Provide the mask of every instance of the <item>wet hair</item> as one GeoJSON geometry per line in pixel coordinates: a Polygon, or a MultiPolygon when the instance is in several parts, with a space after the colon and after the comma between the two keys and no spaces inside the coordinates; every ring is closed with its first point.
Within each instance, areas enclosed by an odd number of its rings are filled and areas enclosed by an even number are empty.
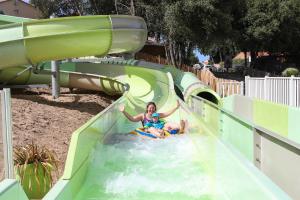
{"type": "Polygon", "coordinates": [[[146,109],[145,113],[147,113],[148,109],[149,106],[152,105],[155,107],[155,112],[156,110],[156,104],[153,102],[149,102],[146,107],[146,109]]]}

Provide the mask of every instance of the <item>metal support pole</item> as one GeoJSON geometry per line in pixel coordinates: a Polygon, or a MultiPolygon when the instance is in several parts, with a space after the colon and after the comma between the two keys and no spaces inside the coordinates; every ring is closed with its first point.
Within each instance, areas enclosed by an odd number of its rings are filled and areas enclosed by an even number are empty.
{"type": "MultiPolygon", "coordinates": [[[[60,93],[59,78],[59,62],[57,61],[51,61],[51,69],[52,79],[51,77],[52,81],[52,95],[53,99],[57,99],[58,98],[60,93]]],[[[51,19],[55,18],[55,15],[54,14],[50,16],[51,19]]]]}
{"type": "Polygon", "coordinates": [[[2,130],[4,159],[5,177],[6,178],[10,178],[10,179],[14,178],[13,154],[12,151],[12,130],[11,109],[11,100],[10,89],[8,88],[4,88],[1,93],[2,114],[2,130]]]}
{"type": "Polygon", "coordinates": [[[57,61],[51,61],[51,65],[52,81],[52,96],[55,100],[56,99],[58,98],[60,93],[59,78],[59,62],[57,61]]]}

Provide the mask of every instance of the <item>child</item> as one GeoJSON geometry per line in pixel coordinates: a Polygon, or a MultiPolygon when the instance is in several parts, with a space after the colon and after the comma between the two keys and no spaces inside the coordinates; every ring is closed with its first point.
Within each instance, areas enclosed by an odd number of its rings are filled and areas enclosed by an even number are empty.
{"type": "Polygon", "coordinates": [[[165,122],[164,122],[159,119],[159,113],[153,113],[152,116],[152,120],[149,122],[148,122],[144,125],[145,131],[149,132],[160,138],[163,138],[164,134],[164,130],[163,130],[165,122]]]}

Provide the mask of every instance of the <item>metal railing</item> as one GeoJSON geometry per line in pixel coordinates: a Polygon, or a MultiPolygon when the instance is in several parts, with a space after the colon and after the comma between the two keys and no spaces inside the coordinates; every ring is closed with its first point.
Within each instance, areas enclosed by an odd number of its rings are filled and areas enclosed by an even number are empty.
{"type": "Polygon", "coordinates": [[[268,77],[260,78],[245,76],[245,96],[266,100],[276,103],[292,106],[300,107],[300,77],[268,77]]]}

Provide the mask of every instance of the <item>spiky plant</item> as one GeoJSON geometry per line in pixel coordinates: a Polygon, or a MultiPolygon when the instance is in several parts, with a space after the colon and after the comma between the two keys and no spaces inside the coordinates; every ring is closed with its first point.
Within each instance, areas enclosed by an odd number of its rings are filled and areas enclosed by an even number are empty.
{"type": "Polygon", "coordinates": [[[21,184],[24,187],[23,183],[26,172],[29,165],[33,168],[34,173],[30,175],[32,177],[27,181],[29,181],[28,186],[29,190],[32,191],[32,182],[31,178],[35,179],[37,186],[38,190],[41,191],[41,185],[44,185],[43,192],[46,192],[46,184],[52,186],[53,179],[52,172],[53,170],[57,171],[58,161],[54,152],[49,150],[45,147],[40,147],[32,142],[32,143],[25,146],[18,146],[14,148],[14,165],[16,169],[17,174],[19,177],[21,184]],[[43,176],[41,181],[38,174],[42,169],[43,176]],[[43,183],[39,182],[43,181],[43,183]]]}

